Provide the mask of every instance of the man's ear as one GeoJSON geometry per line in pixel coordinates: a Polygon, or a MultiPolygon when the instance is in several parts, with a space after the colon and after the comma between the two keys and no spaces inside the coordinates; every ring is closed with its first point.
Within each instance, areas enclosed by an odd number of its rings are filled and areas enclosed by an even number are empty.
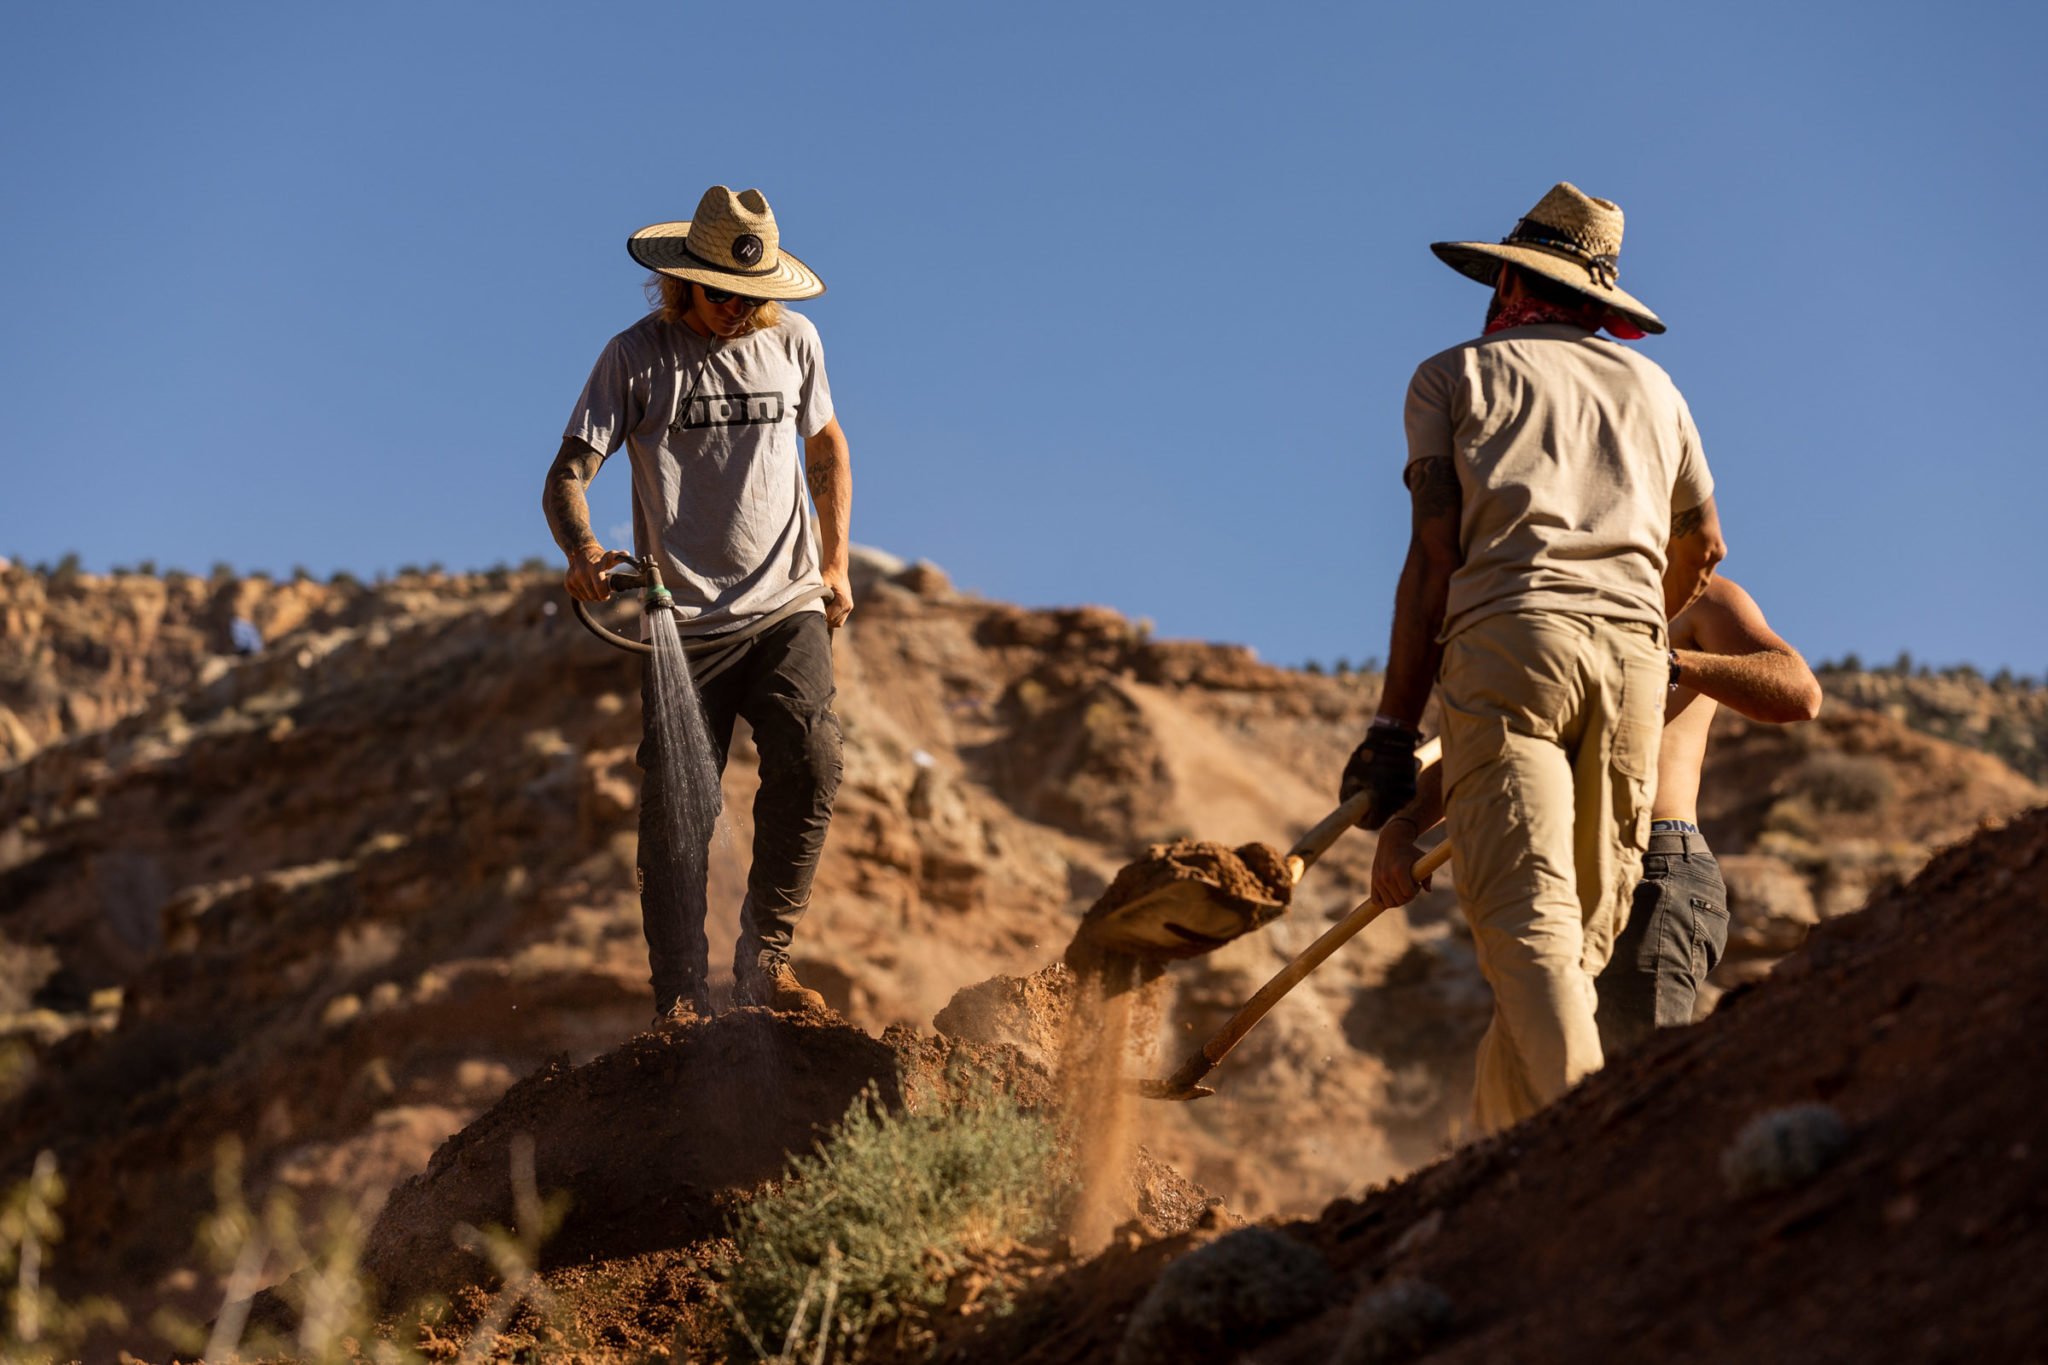
{"type": "Polygon", "coordinates": [[[1511,268],[1503,261],[1497,269],[1494,284],[1494,291],[1489,300],[1485,320],[1485,326],[1490,328],[1508,301],[1506,293],[1511,268]]]}

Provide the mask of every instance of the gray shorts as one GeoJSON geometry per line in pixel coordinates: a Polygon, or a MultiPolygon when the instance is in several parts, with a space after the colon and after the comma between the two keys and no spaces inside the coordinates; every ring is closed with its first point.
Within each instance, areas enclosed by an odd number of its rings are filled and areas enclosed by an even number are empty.
{"type": "Polygon", "coordinates": [[[1697,829],[1685,821],[1654,821],[1641,879],[1634,892],[1629,921],[1616,941],[1612,958],[1596,980],[1598,999],[1597,1019],[1604,1053],[1611,1057],[1639,1044],[1657,1029],[1691,1023],[1699,986],[1718,963],[1725,948],[1729,924],[1725,886],[1717,863],[1697,829]]]}

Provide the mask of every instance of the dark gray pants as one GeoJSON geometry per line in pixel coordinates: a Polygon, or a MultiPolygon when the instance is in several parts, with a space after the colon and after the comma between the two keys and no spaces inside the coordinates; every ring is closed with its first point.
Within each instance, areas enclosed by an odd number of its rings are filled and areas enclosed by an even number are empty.
{"type": "Polygon", "coordinates": [[[1729,923],[1725,886],[1717,863],[1700,834],[1653,832],[1644,858],[1642,879],[1635,889],[1629,921],[1616,941],[1612,957],[1596,980],[1598,1005],[1596,1017],[1604,1053],[1611,1058],[1641,1043],[1657,1029],[1691,1023],[1698,988],[1720,959],[1726,944],[1729,923]]]}
{"type": "MultiPolygon", "coordinates": [[[[759,755],[760,787],[754,804],[755,834],[734,971],[754,968],[763,954],[785,955],[808,903],[841,774],[842,735],[835,713],[830,631],[819,612],[801,612],[742,645],[740,659],[699,688],[717,768],[722,773],[738,716],[749,720],[759,755]]],[[[658,1010],[685,996],[702,1003],[708,974],[707,891],[702,875],[690,876],[683,869],[708,865],[704,856],[688,861],[668,855],[676,824],[665,815],[659,762],[655,761],[651,666],[643,670],[643,739],[637,760],[643,771],[639,827],[641,905],[658,1010]]]]}

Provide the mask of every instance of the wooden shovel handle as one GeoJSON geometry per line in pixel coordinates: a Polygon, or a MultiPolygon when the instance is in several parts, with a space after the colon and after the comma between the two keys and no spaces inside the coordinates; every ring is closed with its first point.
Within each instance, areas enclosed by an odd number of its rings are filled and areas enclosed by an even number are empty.
{"type": "MultiPolygon", "coordinates": [[[[1371,802],[1370,793],[1361,792],[1346,801],[1301,837],[1286,855],[1287,865],[1294,881],[1298,883],[1309,867],[1368,812],[1371,802]]],[[[1433,737],[1418,748],[1416,756],[1421,766],[1425,768],[1440,761],[1441,739],[1433,737]]]]}
{"type": "MultiPolygon", "coordinates": [[[[1166,1086],[1187,1089],[1209,1073],[1285,995],[1337,950],[1381,914],[1385,907],[1371,897],[1335,924],[1263,986],[1222,1028],[1166,1082],[1166,1086]]],[[[1453,854],[1448,841],[1418,860],[1412,871],[1418,881],[1439,869],[1453,854]]]]}

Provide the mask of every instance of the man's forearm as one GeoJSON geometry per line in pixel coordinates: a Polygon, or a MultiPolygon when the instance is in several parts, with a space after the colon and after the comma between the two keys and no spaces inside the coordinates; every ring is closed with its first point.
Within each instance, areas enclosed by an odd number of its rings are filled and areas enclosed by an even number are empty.
{"type": "Polygon", "coordinates": [[[1779,724],[1810,720],[1818,714],[1821,703],[1821,688],[1806,664],[1796,653],[1769,651],[1730,655],[1678,649],[1681,683],[1751,719],[1766,723],[1779,724]]]}
{"type": "Polygon", "coordinates": [[[1436,678],[1443,652],[1439,639],[1447,603],[1451,566],[1438,564],[1420,544],[1412,543],[1398,584],[1385,685],[1378,711],[1412,729],[1418,727],[1436,678]]]}
{"type": "Polygon", "coordinates": [[[591,530],[585,488],[603,460],[597,452],[580,441],[565,440],[548,473],[544,489],[543,508],[552,536],[565,555],[574,556],[582,547],[602,544],[591,530]]]}
{"type": "Polygon", "coordinates": [[[806,480],[818,511],[823,571],[829,574],[844,574],[848,567],[851,496],[850,454],[844,438],[835,432],[836,439],[814,438],[806,443],[806,480]]]}

